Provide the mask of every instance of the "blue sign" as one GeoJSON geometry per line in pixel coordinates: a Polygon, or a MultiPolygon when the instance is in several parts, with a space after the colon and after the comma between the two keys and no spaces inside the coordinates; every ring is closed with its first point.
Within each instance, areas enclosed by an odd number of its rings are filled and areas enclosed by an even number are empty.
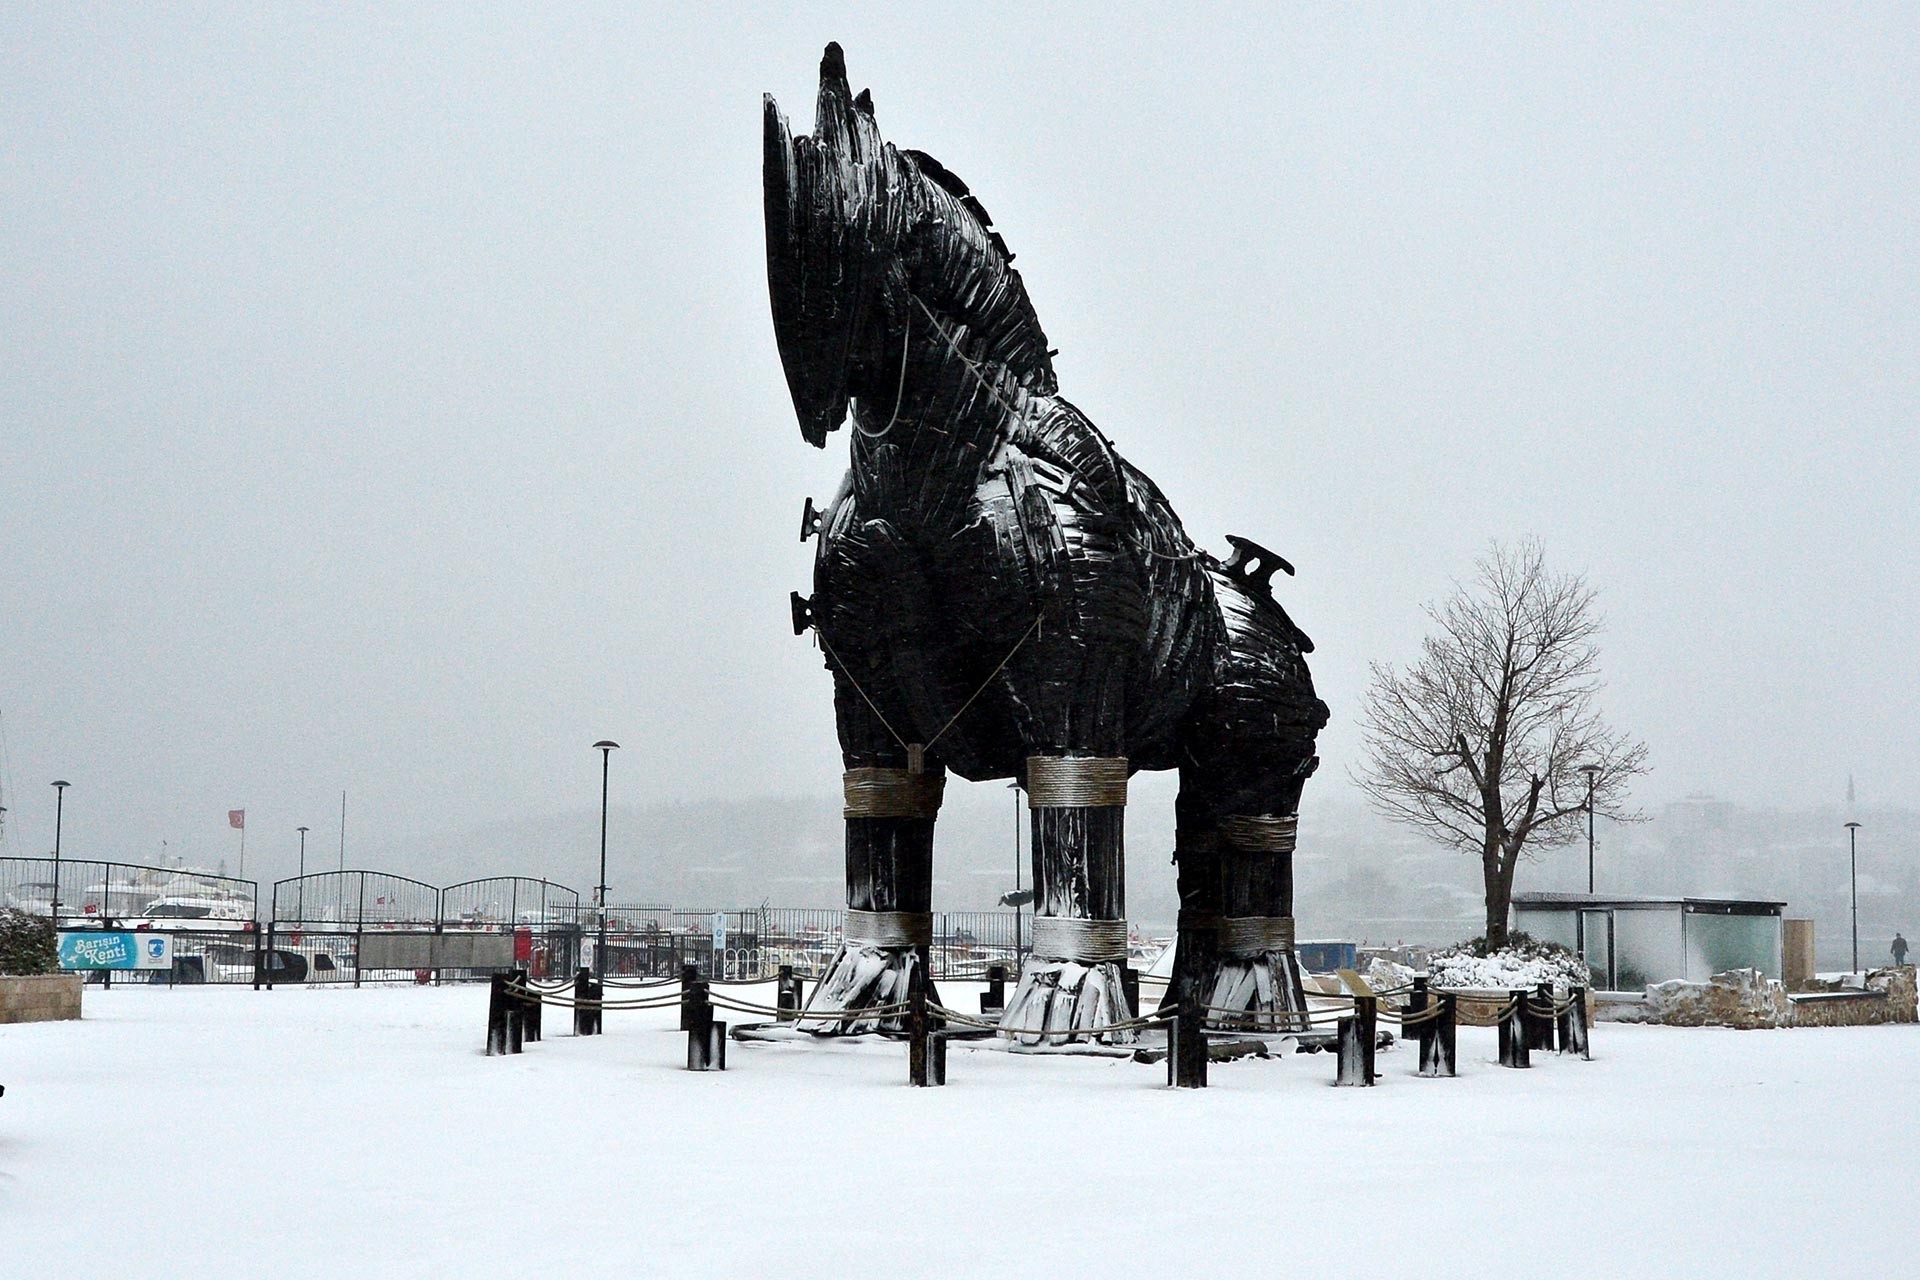
{"type": "Polygon", "coordinates": [[[169,935],[143,932],[95,931],[71,931],[58,934],[58,964],[62,970],[108,970],[169,969],[172,962],[172,939],[169,935]]]}

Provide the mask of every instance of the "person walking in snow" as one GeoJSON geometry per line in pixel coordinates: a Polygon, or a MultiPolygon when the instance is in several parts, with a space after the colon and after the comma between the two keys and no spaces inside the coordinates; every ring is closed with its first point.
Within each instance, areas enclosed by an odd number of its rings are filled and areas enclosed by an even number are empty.
{"type": "Polygon", "coordinates": [[[1891,946],[1891,952],[1896,967],[1905,965],[1909,948],[1906,940],[1897,931],[1891,946]]]}

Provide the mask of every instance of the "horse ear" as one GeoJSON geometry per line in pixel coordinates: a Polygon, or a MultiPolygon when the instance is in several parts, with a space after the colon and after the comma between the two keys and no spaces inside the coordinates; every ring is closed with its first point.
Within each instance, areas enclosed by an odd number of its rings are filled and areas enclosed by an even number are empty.
{"type": "Polygon", "coordinates": [[[870,92],[863,92],[864,106],[856,103],[847,79],[844,57],[838,44],[829,44],[822,59],[814,135],[824,153],[830,157],[850,164],[875,163],[881,156],[881,141],[874,117],[870,92]]]}

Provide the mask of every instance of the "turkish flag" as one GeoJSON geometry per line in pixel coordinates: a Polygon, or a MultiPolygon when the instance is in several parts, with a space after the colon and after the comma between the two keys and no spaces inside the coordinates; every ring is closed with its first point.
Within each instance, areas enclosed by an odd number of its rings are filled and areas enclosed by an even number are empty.
{"type": "Polygon", "coordinates": [[[244,829],[245,821],[245,811],[241,809],[229,810],[229,825],[235,829],[244,829]]]}

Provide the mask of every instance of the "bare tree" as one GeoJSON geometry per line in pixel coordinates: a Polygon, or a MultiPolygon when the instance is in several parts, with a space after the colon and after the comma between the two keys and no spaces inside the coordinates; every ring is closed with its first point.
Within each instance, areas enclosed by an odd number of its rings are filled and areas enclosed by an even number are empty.
{"type": "Polygon", "coordinates": [[[1586,766],[1593,766],[1591,802],[1597,815],[1632,820],[1624,806],[1630,779],[1645,772],[1646,746],[1605,724],[1594,707],[1601,686],[1595,637],[1602,625],[1584,577],[1550,572],[1537,542],[1510,546],[1494,543],[1476,564],[1476,576],[1443,602],[1426,608],[1437,630],[1425,639],[1421,658],[1404,673],[1375,662],[1362,716],[1366,756],[1357,780],[1380,811],[1482,859],[1488,944],[1505,944],[1515,867],[1528,850],[1567,844],[1582,836],[1589,795],[1586,766]]]}

